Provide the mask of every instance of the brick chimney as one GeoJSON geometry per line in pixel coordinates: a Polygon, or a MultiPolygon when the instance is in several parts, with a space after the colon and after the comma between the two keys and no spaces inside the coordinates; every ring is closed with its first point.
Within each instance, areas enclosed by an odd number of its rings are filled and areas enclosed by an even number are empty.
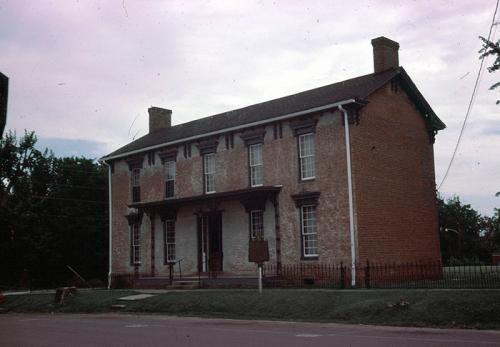
{"type": "Polygon", "coordinates": [[[391,68],[399,68],[399,56],[398,58],[399,43],[382,36],[371,40],[373,48],[374,64],[374,72],[377,73],[384,71],[391,68]]]}
{"type": "Polygon", "coordinates": [[[157,107],[151,107],[148,109],[149,117],[149,133],[153,133],[163,129],[171,128],[171,118],[172,112],[171,110],[157,107]]]}

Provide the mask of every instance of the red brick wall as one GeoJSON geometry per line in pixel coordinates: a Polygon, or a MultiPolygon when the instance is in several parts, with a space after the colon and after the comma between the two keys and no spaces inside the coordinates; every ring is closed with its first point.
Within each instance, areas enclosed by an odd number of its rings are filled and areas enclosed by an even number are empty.
{"type": "Polygon", "coordinates": [[[360,125],[351,127],[352,158],[358,238],[358,261],[386,262],[395,263],[418,260],[440,260],[438,228],[438,214],[435,196],[435,187],[433,146],[430,142],[422,115],[418,111],[401,88],[396,92],[392,91],[389,84],[370,96],[368,105],[363,108],[360,114],[360,125]]]}
{"type": "MultiPolygon", "coordinates": [[[[358,261],[387,262],[402,262],[440,258],[438,234],[437,208],[435,203],[433,149],[428,137],[423,119],[401,89],[395,94],[388,85],[369,97],[369,104],[361,110],[360,125],[351,125],[353,181],[358,242],[357,255],[358,261]]],[[[264,170],[263,175],[264,185],[283,185],[279,195],[281,246],[281,259],[283,264],[294,264],[301,261],[301,247],[299,213],[290,195],[302,192],[321,191],[317,213],[319,258],[309,263],[350,263],[350,244],[345,141],[341,113],[337,111],[314,116],[318,119],[315,138],[316,152],[316,179],[301,183],[298,178],[298,164],[297,141],[288,121],[282,122],[283,137],[274,139],[272,125],[267,125],[263,149],[264,170]]],[[[134,270],[130,263],[130,235],[126,216],[130,202],[130,172],[124,160],[118,160],[112,178],[113,192],[113,273],[129,273],[134,270]]],[[[216,159],[216,192],[248,188],[248,150],[237,132],[234,136],[234,148],[226,149],[224,135],[220,136],[216,159]]],[[[178,146],[176,186],[176,198],[203,194],[202,158],[193,142],[191,158],[184,158],[182,145],[178,146]]],[[[164,172],[160,159],[156,153],[155,165],[150,165],[145,154],[141,176],[141,201],[158,201],[164,198],[164,172]]],[[[235,200],[225,210],[228,214],[238,208],[243,217],[223,226],[223,247],[246,249],[248,240],[248,220],[240,202],[235,200]],[[233,235],[242,235],[240,240],[233,235]]],[[[178,225],[179,257],[187,257],[183,265],[186,271],[195,271],[196,257],[195,218],[191,222],[184,218],[178,225]]],[[[151,224],[148,216],[144,214],[142,228],[142,263],[139,269],[140,273],[149,273],[151,268],[150,246],[151,224]]],[[[166,275],[162,259],[162,225],[156,217],[155,270],[157,275],[166,275]]],[[[180,219],[184,214],[192,217],[194,212],[185,208],[179,212],[180,219]]],[[[272,204],[268,204],[266,219],[273,218],[272,204]]],[[[271,221],[267,235],[275,236],[271,221]]],[[[242,261],[246,262],[247,252],[241,252],[242,261]]]]}

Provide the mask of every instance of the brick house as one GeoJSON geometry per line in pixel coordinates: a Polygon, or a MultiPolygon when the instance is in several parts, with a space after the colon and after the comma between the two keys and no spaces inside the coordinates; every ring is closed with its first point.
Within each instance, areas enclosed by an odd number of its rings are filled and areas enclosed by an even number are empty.
{"type": "Polygon", "coordinates": [[[399,44],[384,37],[373,39],[374,73],[171,127],[172,111],[156,107],[149,108],[149,133],[103,158],[110,171],[110,279],[121,274],[152,277],[166,277],[171,263],[182,259],[180,268],[183,274],[206,274],[211,269],[228,276],[255,275],[256,265],[248,261],[249,240],[262,237],[268,241],[271,264],[362,262],[367,260],[392,263],[440,259],[433,150],[434,136],[446,126],[436,115],[398,61],[399,44]]]}

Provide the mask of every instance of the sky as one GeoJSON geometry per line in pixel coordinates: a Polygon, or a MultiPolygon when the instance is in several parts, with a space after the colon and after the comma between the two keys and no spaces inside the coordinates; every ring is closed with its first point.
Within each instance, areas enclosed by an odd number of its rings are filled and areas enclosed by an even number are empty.
{"type": "MultiPolygon", "coordinates": [[[[447,128],[437,135],[435,146],[436,182],[441,182],[458,137],[479,68],[480,35],[487,37],[497,0],[424,1],[369,0],[347,1],[82,1],[0,0],[0,71],[10,77],[7,128],[22,134],[24,129],[36,131],[40,147],[48,147],[61,156],[82,156],[98,158],[147,133],[148,129],[147,107],[155,106],[173,109],[173,125],[373,72],[371,38],[385,36],[400,43],[400,62],[447,128]]],[[[483,214],[492,215],[494,207],[500,207],[500,199],[494,196],[500,189],[500,105],[494,105],[500,94],[488,88],[500,78],[500,72],[490,73],[484,70],[472,112],[450,173],[440,190],[444,198],[456,195],[483,214]]],[[[493,27],[493,40],[500,38],[498,24],[493,27]]],[[[491,58],[486,61],[487,66],[494,62],[491,58]]]]}

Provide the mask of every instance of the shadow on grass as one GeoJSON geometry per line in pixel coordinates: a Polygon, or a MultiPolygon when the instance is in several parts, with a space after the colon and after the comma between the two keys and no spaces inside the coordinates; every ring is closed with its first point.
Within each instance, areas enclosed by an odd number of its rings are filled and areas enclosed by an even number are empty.
{"type": "Polygon", "coordinates": [[[452,291],[396,290],[320,291],[308,290],[266,290],[261,296],[255,291],[222,290],[208,291],[200,290],[162,293],[146,299],[135,301],[122,301],[118,298],[136,293],[130,290],[96,290],[94,291],[81,291],[74,295],[67,297],[62,305],[53,303],[54,294],[22,295],[8,297],[7,302],[1,306],[6,312],[63,312],[98,313],[111,311],[111,305],[120,304],[127,306],[119,312],[133,313],[143,313],[226,318],[307,321],[318,322],[335,322],[361,324],[472,328],[489,329],[500,329],[500,291],[490,290],[460,290],[452,291]],[[410,304],[404,307],[387,305],[397,303],[402,299],[410,304]]]}

